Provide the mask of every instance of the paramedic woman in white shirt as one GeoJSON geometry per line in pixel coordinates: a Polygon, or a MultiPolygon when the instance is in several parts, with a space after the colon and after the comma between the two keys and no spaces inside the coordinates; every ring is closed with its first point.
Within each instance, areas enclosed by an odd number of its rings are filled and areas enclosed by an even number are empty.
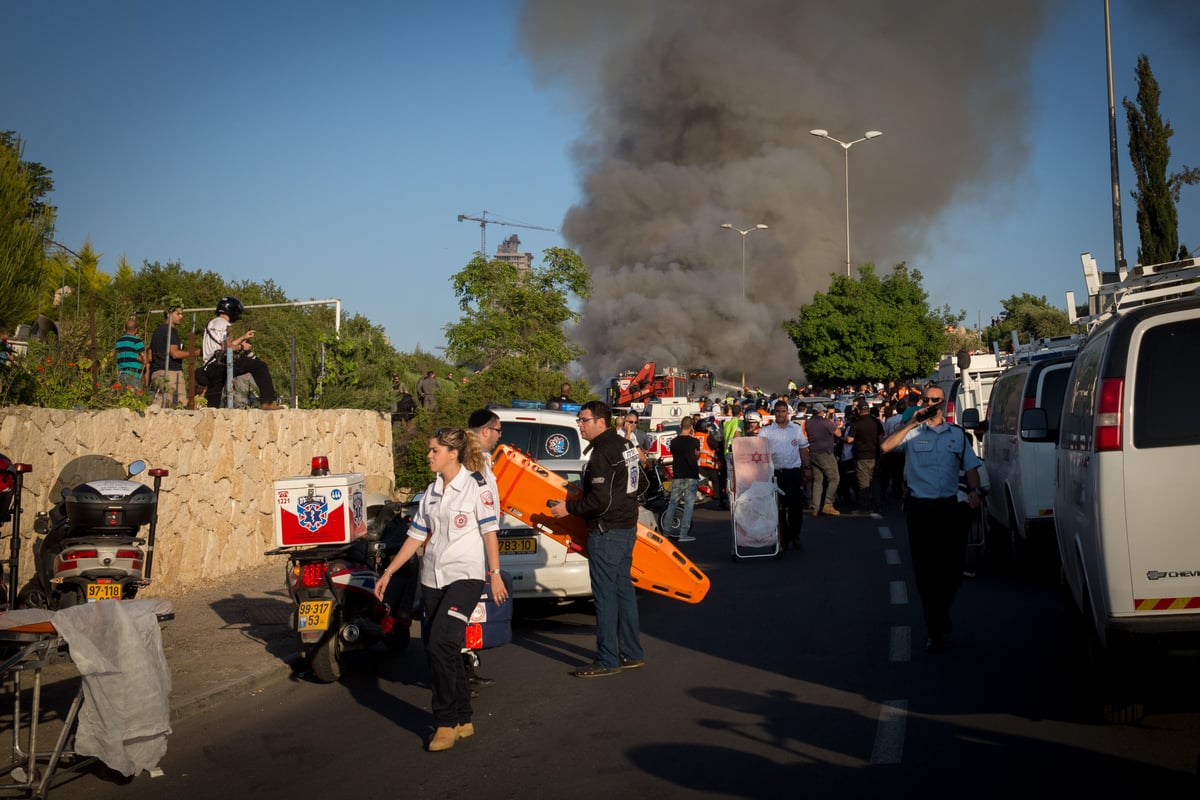
{"type": "Polygon", "coordinates": [[[485,577],[496,604],[504,602],[508,595],[500,573],[496,496],[481,472],[484,464],[480,443],[474,434],[458,429],[439,429],[429,441],[427,460],[436,477],[426,490],[408,532],[408,538],[377,583],[374,594],[381,600],[392,575],[425,544],[421,565],[421,590],[430,632],[427,646],[433,695],[432,708],[436,729],[427,747],[430,753],[450,749],[458,740],[474,735],[469,685],[461,654],[469,617],[480,600],[485,577]]]}

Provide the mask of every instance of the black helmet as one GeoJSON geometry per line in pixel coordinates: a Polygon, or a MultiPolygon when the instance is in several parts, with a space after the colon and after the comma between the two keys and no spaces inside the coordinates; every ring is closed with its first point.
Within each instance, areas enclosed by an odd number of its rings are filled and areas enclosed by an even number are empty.
{"type": "Polygon", "coordinates": [[[219,299],[216,306],[216,314],[226,314],[229,318],[230,322],[238,322],[241,316],[245,306],[236,297],[226,296],[219,299]]]}

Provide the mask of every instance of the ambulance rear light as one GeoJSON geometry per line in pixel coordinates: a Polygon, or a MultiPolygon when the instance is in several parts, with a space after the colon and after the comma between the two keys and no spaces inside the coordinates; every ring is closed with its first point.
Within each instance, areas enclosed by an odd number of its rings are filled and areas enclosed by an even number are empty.
{"type": "Polygon", "coordinates": [[[1123,378],[1110,378],[1100,380],[1098,404],[1095,417],[1094,440],[1094,451],[1099,452],[1122,451],[1122,426],[1123,378]]]}

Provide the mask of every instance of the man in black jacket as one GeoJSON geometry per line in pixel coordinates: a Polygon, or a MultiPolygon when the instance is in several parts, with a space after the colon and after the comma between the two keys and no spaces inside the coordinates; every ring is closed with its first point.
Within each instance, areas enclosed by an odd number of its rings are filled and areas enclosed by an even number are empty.
{"type": "Polygon", "coordinates": [[[608,405],[598,400],[584,404],[577,418],[582,438],[589,442],[589,461],[583,476],[581,497],[551,506],[553,516],[561,518],[571,514],[583,517],[587,524],[589,569],[595,609],[597,634],[596,661],[573,672],[576,677],[600,677],[643,666],[644,651],[640,642],[637,601],[631,577],[632,556],[638,516],[638,456],[636,448],[609,426],[612,411],[608,405]]]}

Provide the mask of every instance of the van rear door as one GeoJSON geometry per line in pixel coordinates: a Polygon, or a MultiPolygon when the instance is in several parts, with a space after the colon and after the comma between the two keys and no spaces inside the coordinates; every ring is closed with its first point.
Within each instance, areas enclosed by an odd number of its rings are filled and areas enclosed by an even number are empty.
{"type": "Polygon", "coordinates": [[[1200,417],[1194,409],[1200,388],[1200,311],[1191,309],[1149,318],[1132,333],[1124,388],[1122,446],[1126,514],[1134,604],[1136,611],[1182,611],[1200,608],[1200,536],[1197,532],[1196,465],[1200,463],[1200,417]]]}

